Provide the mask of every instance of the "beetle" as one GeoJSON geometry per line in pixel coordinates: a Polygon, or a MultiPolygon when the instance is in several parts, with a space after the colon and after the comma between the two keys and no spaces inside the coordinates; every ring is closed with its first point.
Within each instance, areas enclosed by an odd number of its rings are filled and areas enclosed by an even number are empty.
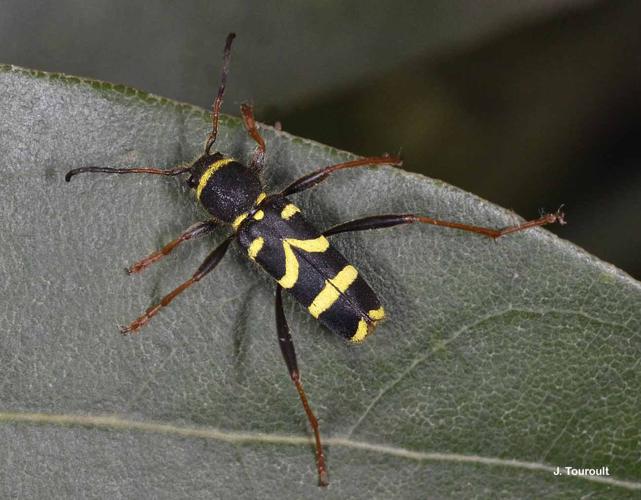
{"type": "Polygon", "coordinates": [[[188,174],[186,182],[210,216],[208,220],[194,224],[162,248],[130,266],[128,273],[138,273],[171,252],[182,243],[208,233],[219,225],[229,226],[233,232],[210,253],[193,275],[130,324],[121,328],[122,334],[134,334],[178,295],[210,273],[223,258],[231,242],[236,240],[250,259],[255,262],[276,281],[275,304],[276,327],[279,345],[290,377],[296,388],[314,435],[316,465],[320,487],[329,483],[318,422],[310,406],[302,384],[293,342],[283,308],[282,291],[286,290],[327,328],[354,343],[361,343],[385,317],[385,311],[375,293],[353,265],[333,247],[327,238],[340,233],[376,229],[415,223],[430,224],[476,233],[493,239],[530,228],[558,222],[564,224],[564,215],[560,210],[520,224],[498,229],[476,226],[409,213],[376,215],[354,220],[320,231],[306,220],[300,210],[288,197],[314,187],[339,170],[377,165],[402,166],[400,158],[388,156],[362,158],[321,168],[296,180],[279,193],[266,194],[260,176],[264,165],[266,145],[256,126],[252,107],[246,103],[240,106],[245,129],[257,145],[250,164],[246,166],[238,160],[212,149],[216,141],[219,119],[231,57],[231,47],[235,34],[231,33],[226,37],[220,83],[211,111],[212,128],[206,140],[203,153],[189,165],[166,169],[145,167],[125,168],[87,166],[70,170],[64,178],[68,182],[79,173],[142,174],[173,176],[188,174]]]}

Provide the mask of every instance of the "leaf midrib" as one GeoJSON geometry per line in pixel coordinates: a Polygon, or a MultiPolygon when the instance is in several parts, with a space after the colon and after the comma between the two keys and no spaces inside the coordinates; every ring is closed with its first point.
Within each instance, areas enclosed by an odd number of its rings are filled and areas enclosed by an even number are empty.
{"type": "MultiPolygon", "coordinates": [[[[0,412],[0,424],[12,424],[52,425],[62,427],[79,427],[128,431],[136,431],[192,438],[215,440],[236,444],[281,444],[291,446],[313,446],[312,437],[286,435],[282,434],[228,431],[206,426],[193,427],[149,421],[133,420],[114,415],[83,415],[30,412],[6,412],[0,412]]],[[[325,445],[334,446],[382,454],[420,462],[425,461],[455,463],[467,463],[477,465],[504,467],[553,474],[557,468],[548,464],[511,459],[452,453],[426,452],[411,450],[404,448],[338,437],[331,437],[324,440],[325,445]]],[[[630,481],[603,476],[572,476],[572,478],[618,487],[632,491],[641,491],[641,482],[630,481]]]]}

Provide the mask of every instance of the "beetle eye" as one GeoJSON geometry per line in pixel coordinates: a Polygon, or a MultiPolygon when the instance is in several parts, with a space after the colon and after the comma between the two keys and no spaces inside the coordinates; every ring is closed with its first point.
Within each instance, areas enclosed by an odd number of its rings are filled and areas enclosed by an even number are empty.
{"type": "Polygon", "coordinates": [[[197,179],[196,179],[194,174],[191,174],[186,180],[187,185],[191,188],[196,188],[197,184],[198,184],[197,179]]]}

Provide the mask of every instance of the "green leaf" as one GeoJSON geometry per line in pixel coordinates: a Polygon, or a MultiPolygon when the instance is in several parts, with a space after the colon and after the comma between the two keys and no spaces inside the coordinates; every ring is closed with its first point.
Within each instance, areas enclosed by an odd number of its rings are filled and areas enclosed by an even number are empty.
{"type": "MultiPolygon", "coordinates": [[[[201,150],[209,125],[206,111],[110,84],[4,66],[0,68],[0,162],[2,201],[0,397],[1,497],[274,497],[309,498],[605,496],[632,497],[641,489],[640,430],[641,285],[620,271],[541,229],[493,241],[454,230],[417,225],[334,237],[335,244],[362,271],[385,305],[389,318],[362,346],[349,346],[316,323],[296,302],[285,300],[307,393],[319,417],[326,448],[331,484],[322,492],[316,485],[313,449],[305,417],[277,347],[273,314],[273,283],[236,248],[206,280],[179,297],[136,337],[121,337],[117,330],[190,275],[225,232],[189,243],[139,276],[128,277],[123,269],[206,216],[179,179],[138,176],[80,176],[67,185],[62,178],[68,169],[85,165],[170,167],[193,158],[201,150]],[[556,466],[610,468],[608,477],[563,477],[552,474],[556,466]]],[[[518,221],[516,215],[443,183],[386,167],[341,172],[311,192],[296,196],[296,201],[319,228],[364,215],[414,211],[440,218],[499,227],[518,221]]],[[[272,190],[315,168],[354,157],[350,154],[262,126],[268,149],[266,182],[272,190]]],[[[223,117],[218,149],[247,161],[254,147],[237,118],[223,117]]]]}

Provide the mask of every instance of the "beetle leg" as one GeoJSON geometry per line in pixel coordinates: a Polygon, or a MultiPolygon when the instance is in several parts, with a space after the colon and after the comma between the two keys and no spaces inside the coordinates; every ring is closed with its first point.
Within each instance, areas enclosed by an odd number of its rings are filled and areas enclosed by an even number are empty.
{"type": "Polygon", "coordinates": [[[294,345],[290,334],[283,307],[282,300],[282,287],[278,285],[276,291],[275,307],[276,317],[277,332],[280,348],[284,358],[291,379],[295,385],[310,424],[314,433],[315,443],[316,462],[320,486],[328,486],[328,478],[324,455],[321,442],[318,421],[310,407],[302,385],[300,374],[297,365],[294,345]]]}
{"type": "Polygon", "coordinates": [[[176,238],[164,246],[159,250],[138,261],[128,268],[127,271],[130,274],[138,273],[153,263],[159,260],[174,250],[177,246],[183,242],[208,233],[212,231],[217,226],[217,222],[209,220],[197,223],[191,226],[176,238]]]}
{"type": "Polygon", "coordinates": [[[328,166],[319,170],[310,173],[296,180],[281,192],[281,196],[286,196],[306,190],[316,185],[325,180],[334,172],[344,169],[362,167],[376,165],[381,165],[402,166],[402,161],[399,157],[383,156],[381,157],[368,157],[328,166]]]}
{"type": "Polygon", "coordinates": [[[128,325],[120,328],[122,334],[134,333],[148,322],[161,309],[166,306],[177,296],[192,285],[200,280],[215,268],[224,256],[230,243],[236,235],[232,235],[222,242],[217,248],[212,251],[191,278],[184,282],[171,292],[162,298],[160,302],[147,310],[144,314],[128,325]]]}
{"type": "Polygon", "coordinates": [[[258,145],[254,153],[250,167],[251,168],[256,171],[260,171],[263,167],[266,147],[264,140],[257,129],[252,106],[244,102],[241,106],[241,112],[246,130],[258,145]]]}
{"type": "Polygon", "coordinates": [[[534,227],[541,226],[557,222],[565,225],[564,214],[560,208],[557,212],[544,214],[540,218],[532,220],[519,224],[496,229],[443,220],[412,214],[390,214],[366,217],[340,224],[324,231],[323,235],[328,236],[344,232],[358,231],[391,227],[396,225],[416,223],[422,223],[462,230],[479,234],[495,239],[505,235],[534,227]]]}

